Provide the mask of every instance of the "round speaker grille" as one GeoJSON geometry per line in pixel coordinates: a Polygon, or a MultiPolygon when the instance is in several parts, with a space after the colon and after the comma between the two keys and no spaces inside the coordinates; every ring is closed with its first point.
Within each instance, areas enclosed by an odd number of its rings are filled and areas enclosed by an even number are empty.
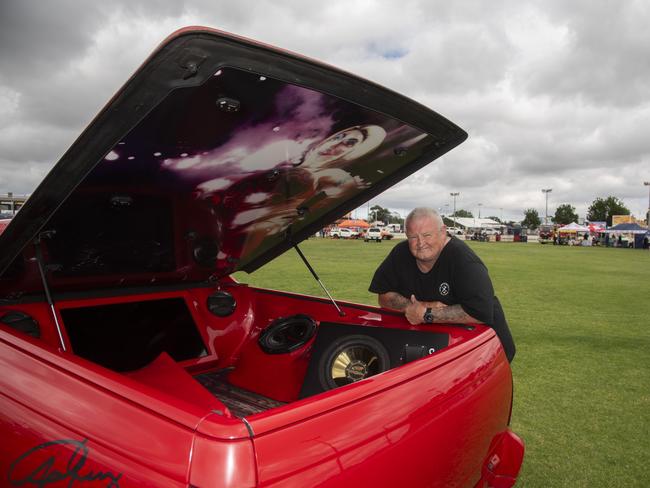
{"type": "Polygon", "coordinates": [[[327,390],[350,384],[390,369],[390,358],[388,352],[381,342],[367,335],[352,335],[336,340],[326,349],[321,357],[319,365],[319,379],[323,389],[327,390]]]}
{"type": "Polygon", "coordinates": [[[279,354],[291,352],[301,347],[305,344],[314,336],[317,326],[313,318],[300,314],[289,317],[277,319],[268,327],[263,331],[259,338],[258,342],[263,351],[269,354],[279,354]]]}

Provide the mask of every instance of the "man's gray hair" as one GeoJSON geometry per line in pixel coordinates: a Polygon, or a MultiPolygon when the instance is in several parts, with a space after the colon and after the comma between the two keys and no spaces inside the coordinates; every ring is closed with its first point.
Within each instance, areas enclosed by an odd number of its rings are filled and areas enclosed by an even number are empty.
{"type": "Polygon", "coordinates": [[[407,216],[405,220],[405,229],[407,228],[412,220],[415,219],[426,217],[430,218],[437,224],[437,228],[440,229],[444,225],[443,221],[441,217],[436,210],[426,207],[417,207],[412,210],[407,216]]]}

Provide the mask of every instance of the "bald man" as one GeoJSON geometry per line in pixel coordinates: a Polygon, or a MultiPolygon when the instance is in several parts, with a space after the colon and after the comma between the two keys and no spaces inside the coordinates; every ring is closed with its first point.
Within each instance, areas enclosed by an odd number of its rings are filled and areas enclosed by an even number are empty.
{"type": "Polygon", "coordinates": [[[407,241],[396,245],[375,272],[369,291],[378,294],[378,302],[381,307],[402,311],[411,324],[434,323],[480,323],[493,327],[501,342],[508,360],[512,361],[515,354],[515,346],[500,303],[496,296],[486,267],[478,257],[463,241],[447,235],[445,226],[439,214],[433,209],[421,207],[411,211],[405,221],[407,241]]]}

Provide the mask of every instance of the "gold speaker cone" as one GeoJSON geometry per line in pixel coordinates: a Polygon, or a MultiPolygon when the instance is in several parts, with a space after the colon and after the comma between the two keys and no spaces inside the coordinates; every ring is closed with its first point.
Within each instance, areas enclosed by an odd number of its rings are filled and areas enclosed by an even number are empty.
{"type": "Polygon", "coordinates": [[[318,372],[320,384],[324,390],[345,386],[383,372],[390,368],[390,358],[387,350],[380,341],[366,334],[356,334],[342,337],[331,343],[322,354],[318,363],[318,372]]]}
{"type": "Polygon", "coordinates": [[[334,380],[341,379],[348,380],[344,382],[354,382],[365,378],[372,374],[377,374],[373,370],[373,366],[378,360],[376,353],[369,348],[360,346],[346,348],[338,354],[332,363],[331,370],[331,376],[334,380]]]}

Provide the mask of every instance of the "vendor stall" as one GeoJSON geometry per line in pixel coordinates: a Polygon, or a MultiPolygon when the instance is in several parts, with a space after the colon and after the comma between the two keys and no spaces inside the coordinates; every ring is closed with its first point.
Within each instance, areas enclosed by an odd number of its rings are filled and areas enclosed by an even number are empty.
{"type": "Polygon", "coordinates": [[[644,239],[648,233],[648,229],[641,226],[636,223],[622,223],[607,229],[607,232],[610,237],[610,242],[613,238],[621,247],[627,247],[642,248],[644,239]],[[624,240],[624,236],[626,237],[625,244],[623,244],[624,240]]]}
{"type": "Polygon", "coordinates": [[[571,223],[561,227],[557,230],[559,235],[558,244],[579,244],[579,242],[584,236],[589,234],[590,230],[587,226],[582,225],[575,223],[571,223]]]}

